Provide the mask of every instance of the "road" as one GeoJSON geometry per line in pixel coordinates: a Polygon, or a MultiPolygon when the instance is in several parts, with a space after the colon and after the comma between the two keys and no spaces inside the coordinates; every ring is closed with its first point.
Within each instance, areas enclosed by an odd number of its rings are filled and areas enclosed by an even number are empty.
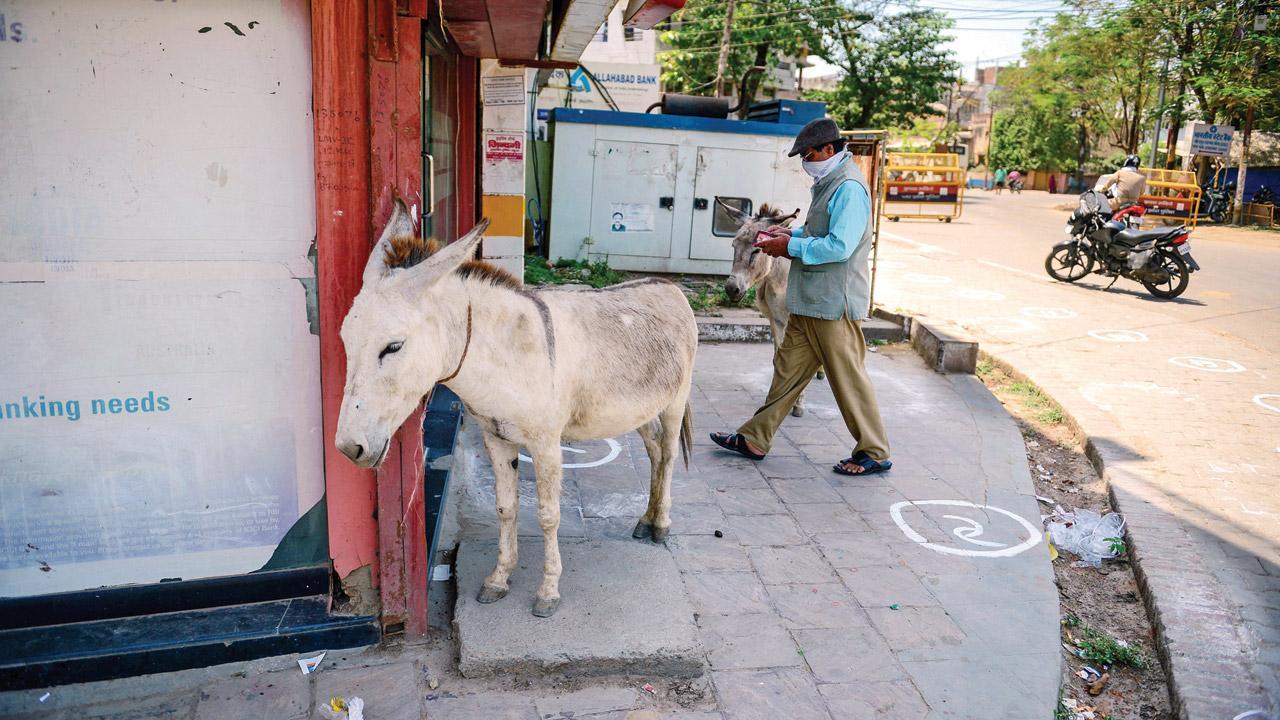
{"type": "MultiPolygon", "coordinates": [[[[1280,349],[1280,235],[1248,230],[1220,229],[1209,226],[1192,232],[1193,254],[1205,271],[1194,275],[1188,291],[1174,302],[1156,300],[1136,283],[1121,278],[1110,290],[1117,312],[1126,313],[1128,308],[1159,306],[1159,312],[1181,322],[1197,322],[1258,348],[1275,352],[1280,349]]],[[[910,239],[984,262],[991,269],[1013,269],[1047,279],[1042,266],[1050,244],[1065,239],[1063,229],[1076,197],[1035,192],[997,196],[983,191],[970,191],[962,217],[950,224],[925,221],[882,222],[881,231],[890,240],[910,239]]],[[[1093,274],[1078,285],[1096,290],[1104,288],[1111,279],[1093,274]]]]}
{"type": "Polygon", "coordinates": [[[1274,490],[1280,463],[1280,234],[1207,228],[1192,233],[1193,253],[1203,268],[1182,298],[1170,302],[1152,299],[1139,284],[1123,279],[1105,291],[1108,280],[1096,275],[1072,286],[1046,277],[1042,263],[1051,245],[1061,239],[1071,197],[1034,192],[999,196],[972,191],[961,219],[948,224],[924,220],[882,221],[876,301],[880,306],[955,324],[978,339],[983,350],[1023,372],[1060,402],[1088,436],[1105,465],[1118,507],[1128,517],[1130,538],[1151,598],[1178,691],[1189,700],[1187,717],[1228,717],[1258,707],[1280,708],[1280,495],[1274,490]]]}

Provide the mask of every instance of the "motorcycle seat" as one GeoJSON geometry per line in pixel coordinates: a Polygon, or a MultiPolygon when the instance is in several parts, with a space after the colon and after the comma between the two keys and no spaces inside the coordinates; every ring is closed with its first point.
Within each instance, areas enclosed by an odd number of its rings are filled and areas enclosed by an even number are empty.
{"type": "Polygon", "coordinates": [[[1181,228],[1166,228],[1140,229],[1127,229],[1119,231],[1113,237],[1113,241],[1131,247],[1147,241],[1162,239],[1166,237],[1174,237],[1177,233],[1181,232],[1181,228]]]}

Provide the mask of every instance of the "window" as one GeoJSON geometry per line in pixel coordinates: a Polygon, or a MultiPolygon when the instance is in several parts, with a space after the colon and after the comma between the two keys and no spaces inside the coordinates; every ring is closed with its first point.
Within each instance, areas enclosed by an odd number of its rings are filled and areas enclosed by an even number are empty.
{"type": "Polygon", "coordinates": [[[628,26],[624,26],[624,41],[638,41],[642,39],[645,31],[628,26]]]}
{"type": "Polygon", "coordinates": [[[594,42],[608,43],[608,23],[607,21],[600,26],[600,27],[593,37],[594,42]]]}
{"type": "Polygon", "coordinates": [[[746,214],[750,215],[753,210],[752,201],[748,198],[727,197],[717,196],[713,211],[712,230],[713,235],[721,237],[731,237],[735,236],[740,225],[737,219],[732,216],[722,207],[721,203],[737,209],[746,214]]]}

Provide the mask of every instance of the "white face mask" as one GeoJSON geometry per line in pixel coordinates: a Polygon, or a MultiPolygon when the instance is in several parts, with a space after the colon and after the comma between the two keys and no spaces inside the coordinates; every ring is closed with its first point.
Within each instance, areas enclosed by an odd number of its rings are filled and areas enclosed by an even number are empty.
{"type": "Polygon", "coordinates": [[[816,180],[820,179],[826,175],[848,155],[847,151],[843,151],[824,161],[806,161],[802,160],[802,167],[805,172],[816,180]]]}

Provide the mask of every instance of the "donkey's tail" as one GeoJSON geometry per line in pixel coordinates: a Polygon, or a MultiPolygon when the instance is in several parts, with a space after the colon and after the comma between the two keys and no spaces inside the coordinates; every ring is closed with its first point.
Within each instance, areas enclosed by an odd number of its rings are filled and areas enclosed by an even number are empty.
{"type": "Polygon", "coordinates": [[[682,457],[686,471],[689,469],[689,454],[691,450],[692,444],[693,421],[691,408],[691,404],[687,401],[682,420],[679,443],[682,457]]]}

